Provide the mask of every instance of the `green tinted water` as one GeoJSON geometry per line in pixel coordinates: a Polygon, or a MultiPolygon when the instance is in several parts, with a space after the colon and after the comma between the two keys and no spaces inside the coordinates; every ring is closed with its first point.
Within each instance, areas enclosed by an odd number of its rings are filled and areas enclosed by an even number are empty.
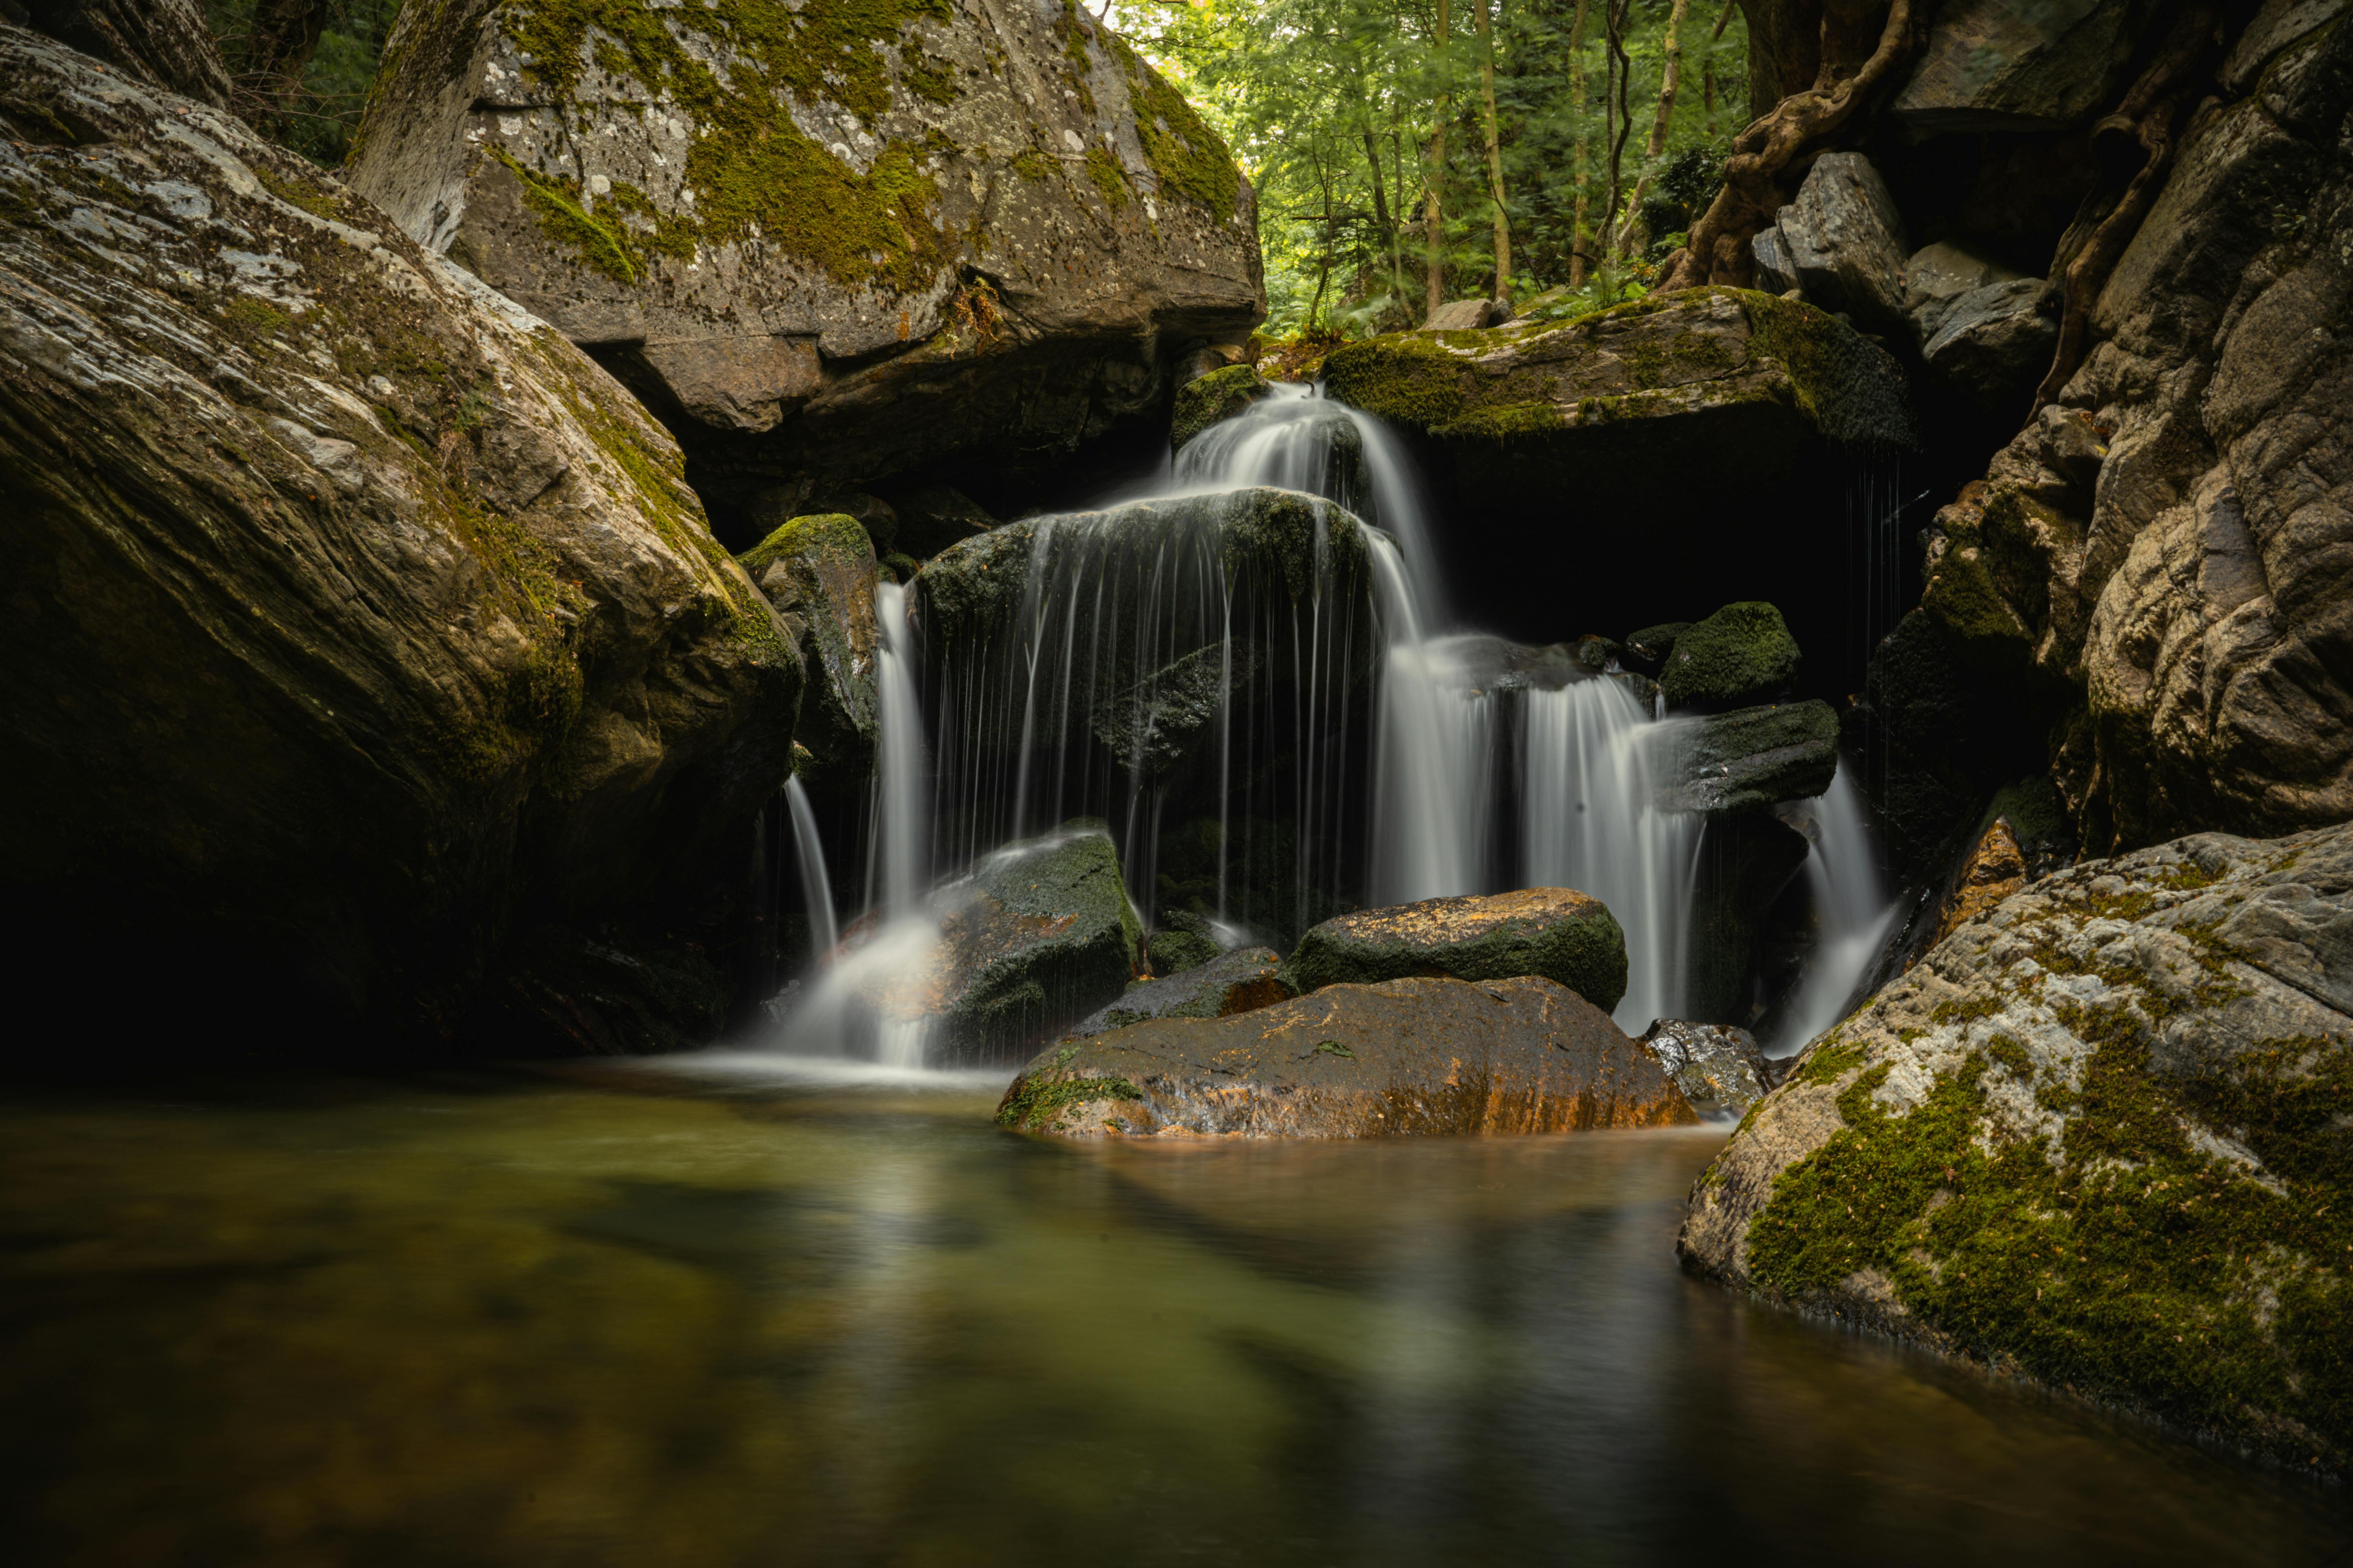
{"type": "Polygon", "coordinates": [[[12,1560],[102,1563],[499,1564],[1672,1563],[1733,1549],[1756,1561],[2315,1563],[2345,1546],[2353,1504],[2134,1426],[1868,1340],[1760,1310],[1677,1273],[1671,1250],[1683,1197],[1722,1131],[1265,1147],[1077,1147],[1026,1141],[990,1125],[995,1088],[796,1087],[742,1074],[640,1069],[116,1095],[16,1092],[0,1102],[0,1452],[12,1560]]]}

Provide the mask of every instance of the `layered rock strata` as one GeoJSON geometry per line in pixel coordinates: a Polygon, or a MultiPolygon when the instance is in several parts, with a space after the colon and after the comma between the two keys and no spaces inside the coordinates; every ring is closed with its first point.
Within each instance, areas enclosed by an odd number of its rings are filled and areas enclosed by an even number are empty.
{"type": "Polygon", "coordinates": [[[258,1047],[283,1029],[311,1051],[459,1035],[487,1005],[505,1050],[627,1044],[639,1037],[560,978],[588,930],[643,921],[716,984],[697,910],[723,909],[748,863],[752,816],[786,775],[799,667],[770,607],[711,535],[672,442],[607,374],[551,329],[424,249],[343,185],[207,106],[146,86],[31,32],[0,26],[0,467],[9,682],[0,728],[0,869],[19,906],[48,911],[34,952],[56,985],[136,955],[185,1024],[235,1018],[237,1043],[258,1047]],[[518,990],[493,984],[521,942],[539,980],[518,990]]]}
{"type": "Polygon", "coordinates": [[[987,0],[890,0],[871,5],[657,5],[646,0],[434,0],[403,9],[352,162],[352,181],[429,249],[448,255],[622,370],[698,456],[698,480],[732,505],[754,503],[763,486],[812,474],[859,483],[915,468],[992,469],[1065,453],[1125,417],[1166,408],[1167,364],[1193,342],[1238,340],[1263,315],[1253,195],[1218,135],[1128,45],[1076,6],[1001,5],[987,0]]]}

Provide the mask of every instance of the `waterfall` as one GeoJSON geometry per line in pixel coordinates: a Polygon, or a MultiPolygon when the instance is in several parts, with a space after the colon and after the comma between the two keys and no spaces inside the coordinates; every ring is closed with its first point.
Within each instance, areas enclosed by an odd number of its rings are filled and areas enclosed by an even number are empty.
{"type": "Polygon", "coordinates": [[[787,811],[793,832],[796,858],[805,903],[808,909],[812,931],[812,947],[822,963],[830,962],[840,942],[830,887],[815,816],[798,776],[787,780],[785,791],[787,811]]]}
{"type": "Polygon", "coordinates": [[[1628,1033],[1642,1033],[1655,1018],[1686,1016],[1685,976],[1692,907],[1703,818],[1694,814],[1663,811],[1655,803],[1682,721],[1658,721],[1623,682],[1604,678],[1572,682],[1557,690],[1526,690],[1520,748],[1522,885],[1569,887],[1599,898],[1615,915],[1625,933],[1629,961],[1628,990],[1612,1016],[1628,1033]]]}
{"type": "Polygon", "coordinates": [[[1382,539],[1373,548],[1376,577],[1387,636],[1375,742],[1369,891],[1372,903],[1385,905],[1483,890],[1493,787],[1493,698],[1474,688],[1470,671],[1454,644],[1427,636],[1412,585],[1398,547],[1382,539]]]}
{"type": "Polygon", "coordinates": [[[1863,805],[1843,759],[1829,790],[1810,805],[1812,843],[1803,868],[1818,921],[1816,944],[1770,1054],[1792,1055],[1844,1017],[1894,928],[1902,906],[1888,891],[1869,832],[1863,805]]]}
{"type": "Polygon", "coordinates": [[[922,709],[906,645],[911,636],[903,587],[884,579],[875,588],[878,645],[876,661],[878,739],[875,783],[877,800],[870,856],[868,905],[890,918],[917,911],[929,888],[932,806],[922,709]]]}

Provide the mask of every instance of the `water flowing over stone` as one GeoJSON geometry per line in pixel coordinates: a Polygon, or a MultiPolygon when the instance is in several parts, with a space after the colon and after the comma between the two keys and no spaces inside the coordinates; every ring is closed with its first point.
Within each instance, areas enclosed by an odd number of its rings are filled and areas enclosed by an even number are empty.
{"type": "Polygon", "coordinates": [[[1803,868],[1820,926],[1812,956],[1775,1047],[1777,1056],[1795,1053],[1844,1016],[1893,931],[1902,907],[1887,888],[1870,839],[1863,805],[1848,769],[1841,766],[1828,791],[1809,805],[1812,820],[1811,846],[1803,868]]]}

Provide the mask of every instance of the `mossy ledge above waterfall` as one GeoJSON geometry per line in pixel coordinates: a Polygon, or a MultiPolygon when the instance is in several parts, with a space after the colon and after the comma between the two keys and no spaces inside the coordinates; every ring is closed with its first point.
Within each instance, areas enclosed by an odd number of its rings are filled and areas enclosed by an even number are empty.
{"type": "Polygon", "coordinates": [[[1540,321],[1475,330],[1392,333],[1339,346],[1324,362],[1325,390],[1344,402],[1432,437],[1501,440],[1651,420],[1683,418],[1747,406],[1787,412],[1823,437],[1844,443],[1907,447],[1916,438],[1903,373],[1896,361],[1836,319],[1810,306],[1749,290],[1713,287],[1648,298],[1565,322],[1540,321]]]}
{"type": "Polygon", "coordinates": [[[2088,861],[2033,883],[1951,934],[1915,968],[1809,1048],[1787,1081],[1755,1109],[1694,1189],[1679,1245],[1687,1266],[1785,1305],[1839,1316],[2214,1435],[2309,1472],[2353,1468],[2353,1367],[2342,1347],[2353,1281],[2353,959],[2341,934],[2353,921],[2353,826],[2272,841],[2200,835],[2109,861],[2088,861]]]}

